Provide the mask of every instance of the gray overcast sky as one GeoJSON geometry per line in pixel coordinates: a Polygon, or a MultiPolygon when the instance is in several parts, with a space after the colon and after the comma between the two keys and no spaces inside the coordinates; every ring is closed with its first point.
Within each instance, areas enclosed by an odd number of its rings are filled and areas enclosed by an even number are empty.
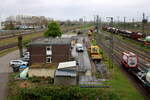
{"type": "Polygon", "coordinates": [[[0,0],[0,17],[4,17],[12,15],[19,15],[17,14],[29,15],[46,16],[51,17],[57,19],[64,20],[69,19],[76,20],[81,17],[86,16],[86,17],[88,20],[92,18],[94,16],[92,15],[98,14],[104,17],[105,16],[116,16],[114,17],[121,16],[121,17],[125,16],[131,19],[133,17],[135,17],[136,20],[141,18],[143,12],[145,12],[147,16],[150,16],[149,10],[150,8],[150,0],[0,0]]]}

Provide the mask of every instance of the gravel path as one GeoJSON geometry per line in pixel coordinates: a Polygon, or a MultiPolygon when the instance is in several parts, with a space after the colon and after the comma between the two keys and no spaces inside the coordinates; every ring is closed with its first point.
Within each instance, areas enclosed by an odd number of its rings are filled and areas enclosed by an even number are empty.
{"type": "Polygon", "coordinates": [[[7,89],[8,77],[9,73],[13,72],[12,71],[12,70],[9,66],[10,59],[11,60],[19,58],[19,51],[18,50],[13,52],[12,52],[4,56],[0,57],[0,86],[1,84],[0,89],[0,100],[4,100],[7,95],[7,89]]]}

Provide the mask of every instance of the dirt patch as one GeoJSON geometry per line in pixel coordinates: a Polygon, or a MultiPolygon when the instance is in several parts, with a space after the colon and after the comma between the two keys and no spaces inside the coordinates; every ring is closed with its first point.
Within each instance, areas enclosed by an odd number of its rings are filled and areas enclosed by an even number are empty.
{"type": "Polygon", "coordinates": [[[27,88],[31,86],[31,83],[26,81],[19,83],[19,87],[22,88],[27,88]]]}

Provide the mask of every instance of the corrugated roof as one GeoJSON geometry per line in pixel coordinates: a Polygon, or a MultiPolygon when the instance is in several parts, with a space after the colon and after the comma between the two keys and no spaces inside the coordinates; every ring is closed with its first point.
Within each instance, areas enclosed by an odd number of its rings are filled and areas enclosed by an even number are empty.
{"type": "Polygon", "coordinates": [[[77,75],[75,71],[66,71],[56,70],[55,75],[55,76],[59,76],[70,77],[76,77],[77,75]]]}
{"type": "Polygon", "coordinates": [[[40,38],[40,39],[33,41],[28,45],[54,45],[65,44],[69,44],[70,46],[71,42],[71,39],[69,38],[40,38]]]}
{"type": "Polygon", "coordinates": [[[74,67],[76,66],[76,61],[69,61],[67,62],[63,62],[59,63],[58,68],[56,69],[61,69],[74,67]]]}

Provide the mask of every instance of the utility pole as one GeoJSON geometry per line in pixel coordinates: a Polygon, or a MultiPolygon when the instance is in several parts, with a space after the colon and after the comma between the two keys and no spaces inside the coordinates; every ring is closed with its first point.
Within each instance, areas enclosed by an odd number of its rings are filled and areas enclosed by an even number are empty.
{"type": "Polygon", "coordinates": [[[132,22],[134,25],[134,18],[132,18],[132,22]]]}
{"type": "Polygon", "coordinates": [[[120,19],[119,15],[117,18],[118,24],[118,29],[119,27],[120,19]]]}
{"type": "Polygon", "coordinates": [[[142,26],[142,32],[144,35],[145,37],[147,35],[145,31],[145,24],[147,23],[147,19],[145,19],[145,13],[143,13],[142,26]]]}
{"type": "MultiPolygon", "coordinates": [[[[113,56],[114,58],[113,53],[113,41],[114,43],[113,38],[113,34],[111,35],[110,44],[111,45],[110,48],[112,61],[112,69],[113,67],[113,56]]],[[[111,27],[113,27],[113,17],[111,17],[111,27]]]]}
{"type": "MultiPolygon", "coordinates": [[[[113,34],[111,34],[108,38],[109,42],[109,67],[110,65],[113,69],[113,65],[114,59],[113,61],[114,57],[114,52],[113,51],[114,45],[113,41],[114,43],[113,38],[113,34]],[[110,62],[111,61],[112,61],[112,65],[110,62]],[[112,59],[113,60],[111,60],[111,59],[112,59]]],[[[110,26],[113,27],[113,17],[105,17],[108,18],[110,19],[110,26]]]]}
{"type": "Polygon", "coordinates": [[[111,17],[111,22],[110,23],[112,28],[113,26],[113,17],[111,17]]]}
{"type": "MultiPolygon", "coordinates": [[[[96,15],[96,19],[95,26],[96,32],[99,33],[99,17],[100,16],[96,15]]],[[[95,17],[94,16],[94,18],[95,18],[95,17]]]]}
{"type": "Polygon", "coordinates": [[[126,17],[124,17],[124,31],[126,26],[126,24],[125,26],[126,22],[126,17]]]}
{"type": "Polygon", "coordinates": [[[110,19],[110,21],[109,26],[112,27],[113,27],[113,17],[106,17],[106,19],[110,19]]]}
{"type": "Polygon", "coordinates": [[[18,38],[18,46],[20,54],[20,57],[23,57],[23,49],[22,42],[23,38],[22,35],[19,35],[18,38]]]}
{"type": "Polygon", "coordinates": [[[86,24],[86,16],[84,16],[83,18],[84,24],[84,28],[86,24]]]}
{"type": "Polygon", "coordinates": [[[132,19],[133,29],[134,27],[134,23],[135,21],[133,17],[132,19]]]}

